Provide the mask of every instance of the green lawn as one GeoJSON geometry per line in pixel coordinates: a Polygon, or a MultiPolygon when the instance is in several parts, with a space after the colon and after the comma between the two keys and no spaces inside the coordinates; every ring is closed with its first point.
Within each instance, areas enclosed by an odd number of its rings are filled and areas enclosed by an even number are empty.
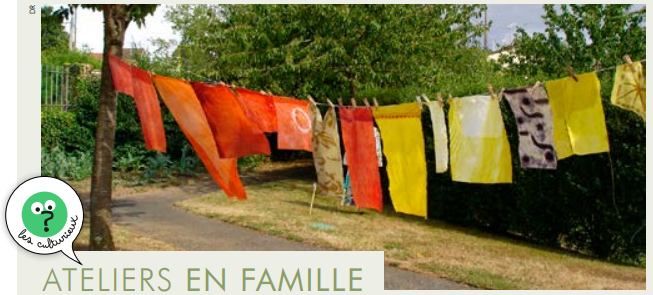
{"type": "Polygon", "coordinates": [[[249,199],[242,201],[228,199],[222,192],[214,193],[177,203],[174,205],[194,213],[244,226],[289,239],[339,250],[370,250],[385,251],[386,262],[393,266],[446,278],[481,288],[496,289],[646,289],[646,270],[642,268],[617,265],[553,249],[544,248],[506,238],[430,220],[388,212],[382,214],[363,210],[364,214],[356,214],[353,207],[341,207],[339,198],[317,196],[311,216],[309,210],[313,183],[305,180],[269,180],[264,182],[246,187],[249,199]]]}

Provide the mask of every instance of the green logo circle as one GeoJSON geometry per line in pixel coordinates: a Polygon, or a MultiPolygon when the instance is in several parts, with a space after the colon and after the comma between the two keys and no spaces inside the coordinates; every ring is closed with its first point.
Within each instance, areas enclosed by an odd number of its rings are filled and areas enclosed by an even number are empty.
{"type": "Polygon", "coordinates": [[[62,199],[55,194],[50,192],[39,192],[29,197],[23,206],[22,213],[22,221],[28,231],[32,234],[41,237],[50,237],[60,232],[65,225],[68,218],[66,206],[62,199]]]}

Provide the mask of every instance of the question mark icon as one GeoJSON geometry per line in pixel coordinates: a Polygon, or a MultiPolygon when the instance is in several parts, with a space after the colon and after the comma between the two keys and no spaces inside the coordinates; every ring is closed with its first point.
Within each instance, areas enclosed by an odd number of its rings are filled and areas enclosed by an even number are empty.
{"type": "Polygon", "coordinates": [[[54,218],[54,213],[50,211],[44,211],[40,214],[50,214],[50,217],[45,219],[44,224],[45,228],[44,229],[45,232],[48,232],[49,230],[48,225],[48,221],[49,221],[54,218]]]}
{"type": "Polygon", "coordinates": [[[53,211],[55,208],[55,202],[51,200],[49,200],[45,202],[44,207],[41,213],[41,215],[45,214],[49,214],[51,216],[50,217],[45,219],[44,222],[44,227],[45,225],[44,231],[47,232],[49,231],[48,225],[48,221],[52,220],[54,216],[54,212],[53,211]]]}

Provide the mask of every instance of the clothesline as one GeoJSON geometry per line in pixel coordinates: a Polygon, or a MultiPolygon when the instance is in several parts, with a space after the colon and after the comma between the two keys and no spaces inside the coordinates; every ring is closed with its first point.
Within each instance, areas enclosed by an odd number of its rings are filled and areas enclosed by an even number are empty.
{"type": "MultiPolygon", "coordinates": [[[[620,65],[616,65],[618,66],[613,66],[605,68],[602,68],[595,71],[597,73],[605,71],[614,69],[620,65]]],[[[646,59],[643,59],[638,62],[642,63],[646,63],[646,59]]]]}
{"type": "MultiPolygon", "coordinates": [[[[621,65],[617,65],[615,66],[607,67],[598,69],[593,72],[597,73],[603,72],[605,71],[612,70],[616,68],[621,65]]],[[[364,108],[369,106],[348,106],[342,105],[343,107],[354,108],[364,108]]],[[[317,102],[314,104],[318,105],[327,106],[331,106],[330,104],[326,103],[317,102]]],[[[494,96],[494,94],[490,93],[481,93],[476,95],[488,96],[490,95],[494,96]]],[[[646,63],[646,59],[643,59],[638,61],[638,62],[642,63],[646,63]]],[[[337,104],[332,105],[336,108],[341,107],[339,106],[341,105],[337,104]]],[[[544,80],[543,84],[547,82],[545,81],[544,80]]],[[[449,99],[445,99],[446,102],[449,99]]],[[[371,105],[370,107],[375,107],[371,105]]]]}
{"type": "MultiPolygon", "coordinates": [[[[212,81],[209,83],[216,83],[214,80],[208,78],[190,71],[181,69],[181,71],[195,76],[200,78],[205,81],[212,81]]],[[[594,71],[596,73],[612,70],[616,68],[622,64],[608,67],[600,68],[594,71]]],[[[364,108],[369,106],[347,106],[343,104],[342,107],[355,108],[364,108]]],[[[330,104],[326,103],[319,102],[315,102],[316,105],[327,106],[331,106],[330,104]]],[[[486,96],[490,95],[494,96],[494,94],[488,93],[481,93],[476,95],[482,95],[486,96]]],[[[336,108],[341,106],[337,102],[332,105],[336,108]]],[[[642,59],[636,62],[646,63],[646,59],[642,59]]],[[[171,64],[166,62],[165,62],[160,63],[170,66],[175,66],[171,64]]],[[[235,87],[235,85],[224,83],[226,85],[230,86],[235,87]]],[[[375,105],[370,105],[371,108],[375,105]]],[[[541,83],[547,83],[545,81],[541,83]]],[[[218,82],[219,84],[223,82],[218,82]]]]}
{"type": "MultiPolygon", "coordinates": [[[[313,152],[320,187],[337,195],[342,193],[342,173],[335,177],[331,170],[342,169],[336,115],[332,108],[321,120],[321,113],[311,111],[309,102],[293,98],[272,96],[225,84],[215,86],[162,76],[154,76],[109,54],[109,64],[115,90],[134,97],[147,149],[165,152],[166,145],[159,97],[170,111],[212,177],[228,196],[243,199],[248,198],[238,174],[237,159],[249,155],[270,155],[271,149],[266,133],[277,133],[277,149],[282,150],[301,150],[313,152]],[[330,168],[319,166],[321,159],[333,159],[330,168]],[[333,157],[325,153],[331,148],[333,157]]],[[[421,103],[401,104],[371,109],[369,100],[364,98],[365,109],[339,108],[340,128],[351,175],[353,197],[357,206],[383,211],[380,181],[369,181],[377,168],[377,157],[365,152],[381,146],[387,160],[390,196],[397,212],[427,217],[427,174],[424,141],[421,120],[422,112],[421,103]],[[376,134],[374,122],[383,141],[382,145],[372,140],[376,134]]],[[[610,152],[604,111],[601,106],[600,82],[595,72],[577,76],[569,69],[571,78],[548,81],[545,89],[536,85],[495,93],[490,84],[487,90],[495,100],[505,97],[513,112],[520,140],[519,157],[522,168],[556,169],[557,161],[571,156],[610,152]],[[566,136],[552,137],[553,131],[566,136]],[[580,135],[572,142],[571,134],[580,135]]],[[[433,129],[433,141],[436,157],[436,174],[447,171],[447,157],[450,161],[452,181],[471,183],[512,183],[512,160],[502,112],[498,103],[489,103],[484,99],[461,99],[445,114],[441,104],[429,104],[433,129]],[[449,119],[448,129],[444,119],[449,119]]],[[[612,104],[634,112],[645,118],[644,76],[640,62],[635,64],[625,55],[626,65],[617,67],[611,100],[612,104]]],[[[424,94],[415,100],[429,102],[424,94]]],[[[311,103],[316,103],[311,96],[306,96],[311,103]]],[[[356,99],[351,99],[352,105],[357,106],[356,99]]],[[[337,102],[340,108],[343,100],[339,98],[337,102]]],[[[326,99],[330,106],[335,106],[332,101],[326,99]]],[[[375,107],[379,103],[373,98],[375,107]]]]}

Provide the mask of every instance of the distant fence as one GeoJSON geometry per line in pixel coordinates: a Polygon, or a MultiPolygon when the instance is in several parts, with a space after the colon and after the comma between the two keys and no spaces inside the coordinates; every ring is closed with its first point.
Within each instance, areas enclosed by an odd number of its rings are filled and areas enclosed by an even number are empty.
{"type": "Polygon", "coordinates": [[[66,111],[68,109],[70,101],[70,89],[71,83],[70,66],[63,66],[41,65],[41,110],[53,110],[57,109],[66,111]]]}

